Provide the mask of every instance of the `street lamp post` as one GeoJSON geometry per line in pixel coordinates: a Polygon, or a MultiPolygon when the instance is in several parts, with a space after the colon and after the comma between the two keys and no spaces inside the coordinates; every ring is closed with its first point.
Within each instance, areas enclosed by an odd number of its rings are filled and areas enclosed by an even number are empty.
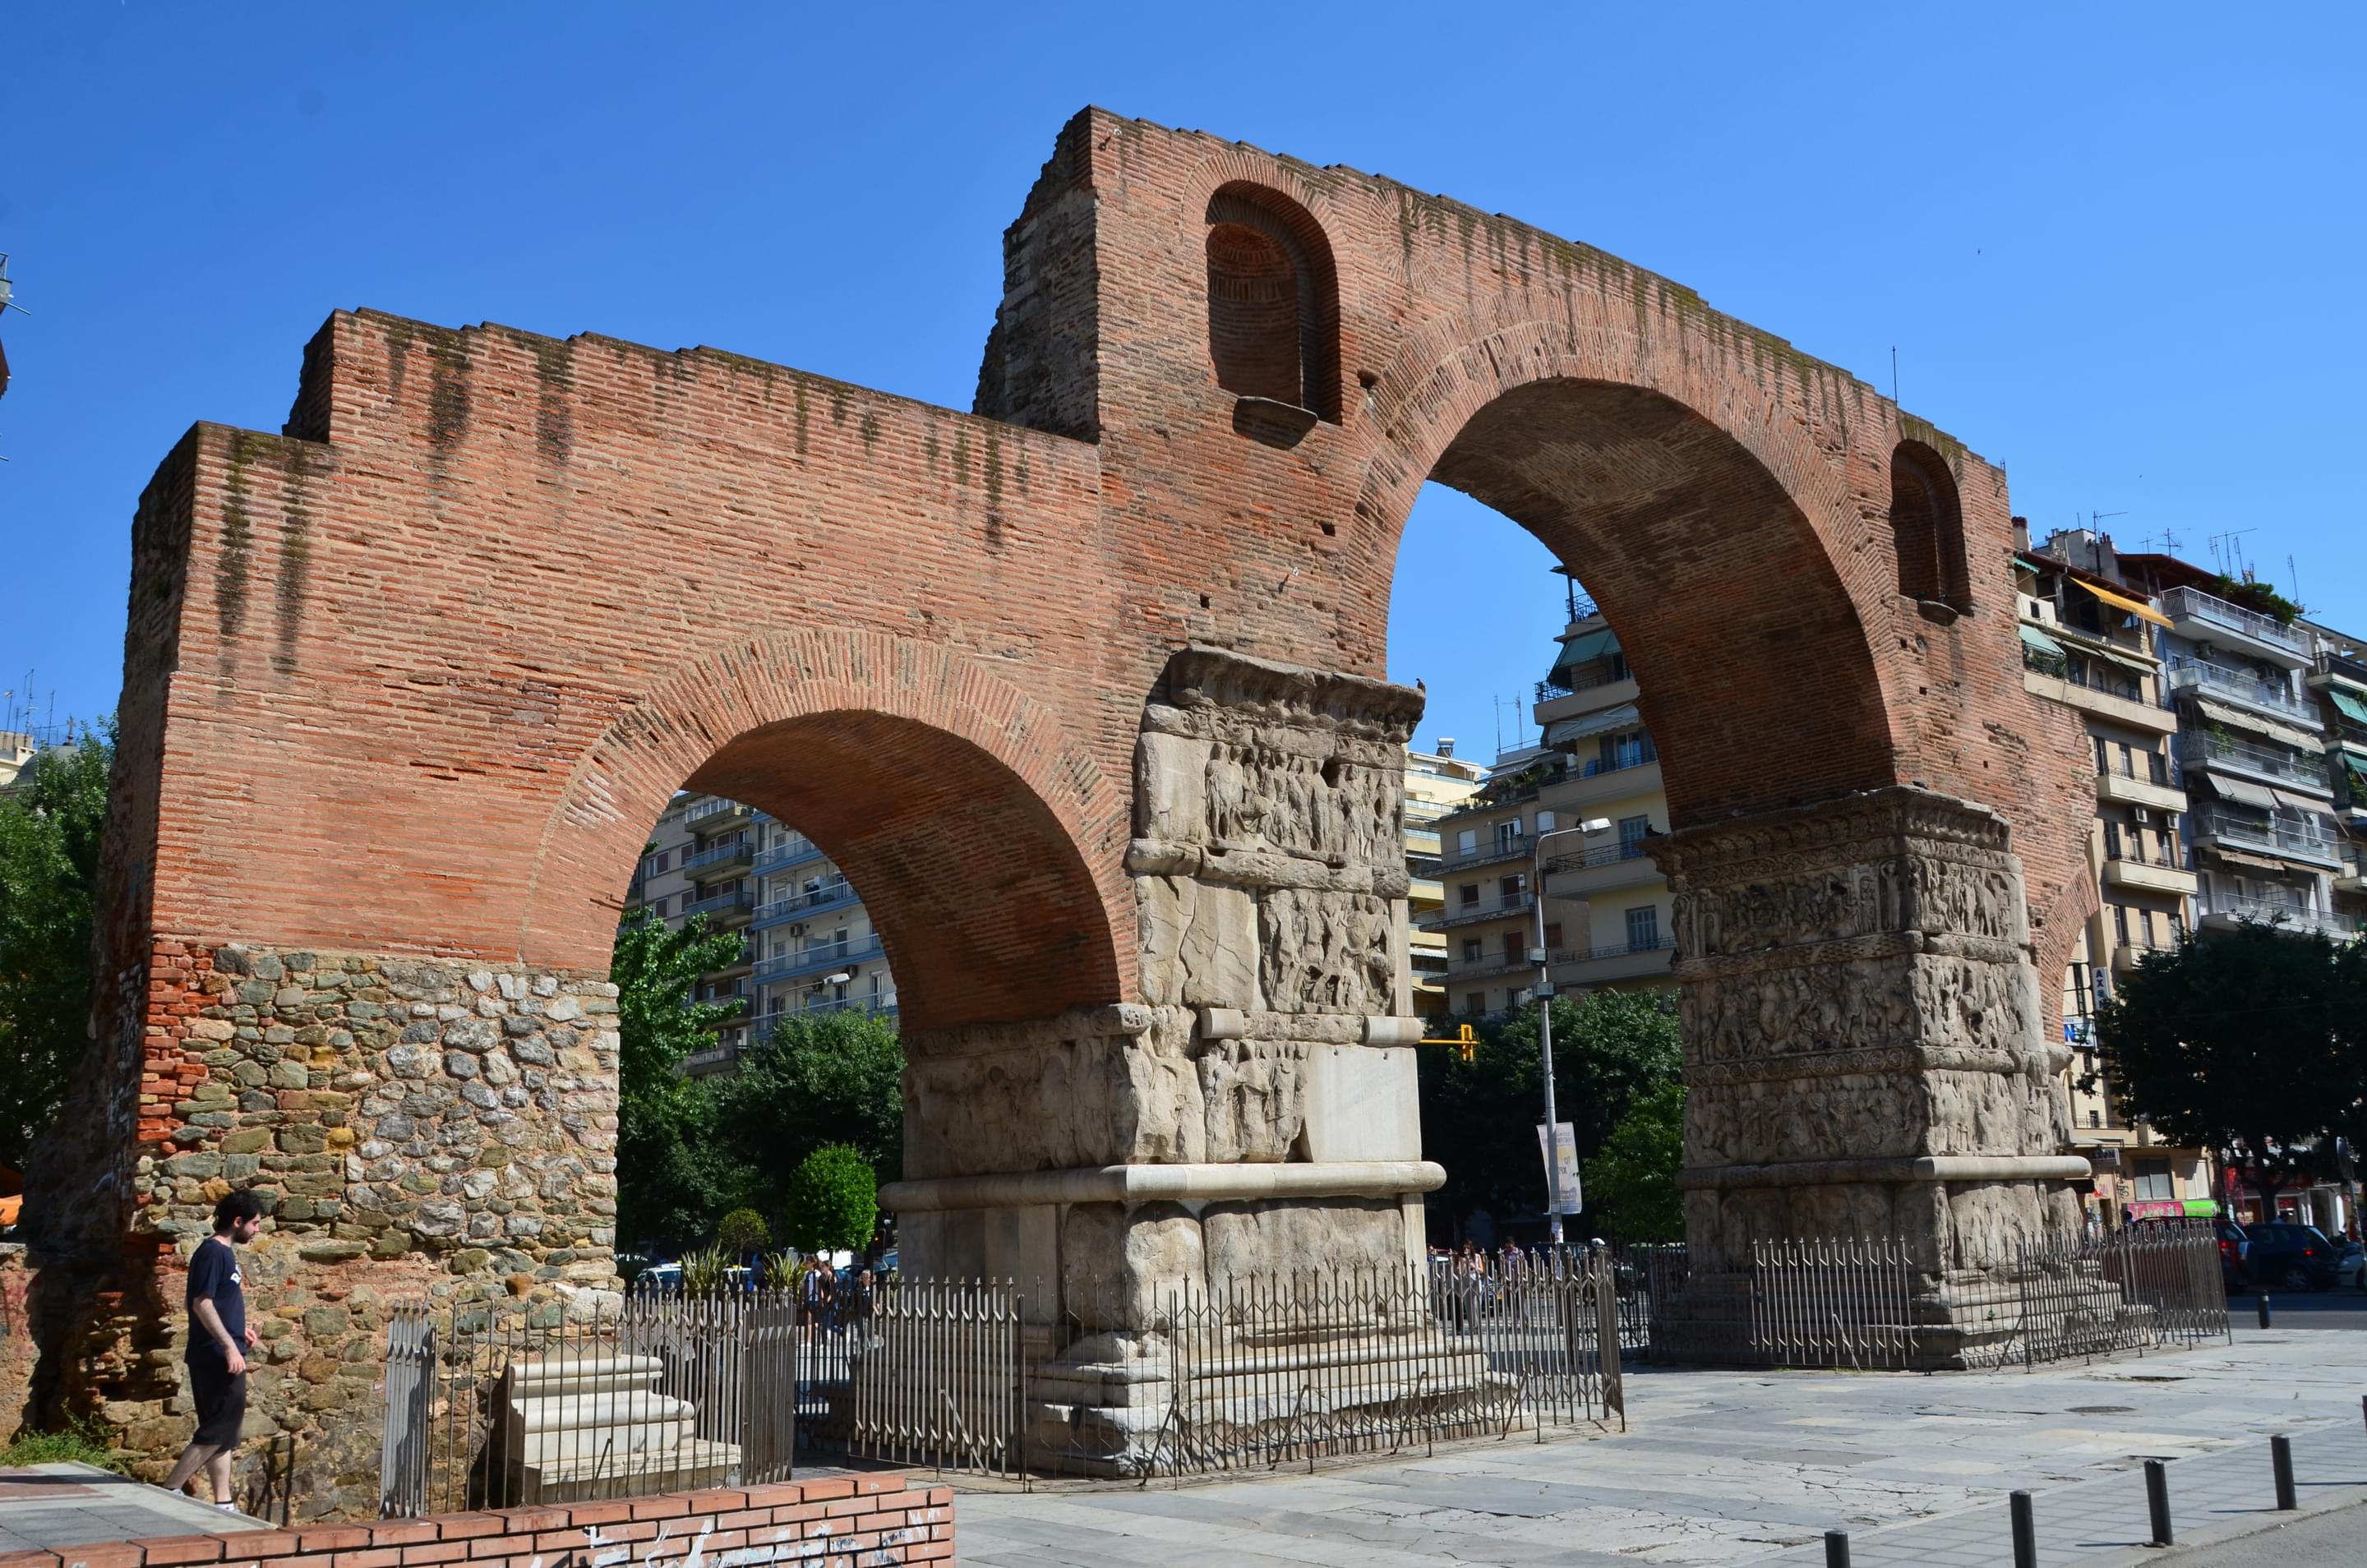
{"type": "Polygon", "coordinates": [[[1556,829],[1535,836],[1530,883],[1535,911],[1535,944],[1530,955],[1537,966],[1538,981],[1535,993],[1539,1008],[1539,1037],[1544,1076],[1546,1145],[1549,1188],[1548,1218],[1550,1241],[1556,1248],[1563,1245],[1562,1196],[1560,1192],[1555,1070],[1552,1059],[1550,954],[1545,941],[1545,892],[1543,879],[1543,845],[1551,837],[1600,832],[1612,826],[1608,818],[1591,818],[1566,829],[1556,829]]]}

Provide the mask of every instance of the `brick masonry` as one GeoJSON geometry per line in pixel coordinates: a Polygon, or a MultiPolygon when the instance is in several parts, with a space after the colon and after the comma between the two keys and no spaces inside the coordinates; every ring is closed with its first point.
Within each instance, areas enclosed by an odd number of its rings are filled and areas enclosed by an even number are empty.
{"type": "MultiPolygon", "coordinates": [[[[1144,705],[1178,648],[1195,642],[1315,670],[1380,675],[1399,536],[1421,482],[1435,476],[1500,508],[1572,564],[1622,631],[1681,828],[1911,782],[1999,810],[2026,879],[2039,973],[2057,974],[2094,889],[2078,873],[2093,792],[2075,719],[2021,689],[2004,473],[1849,375],[1617,258],[1386,180],[1089,109],[1068,124],[1005,239],[1005,295],[984,351],[975,412],[957,413],[732,355],[339,312],[307,346],[290,419],[278,435],[197,424],[164,461],[136,511],[119,761],[103,877],[106,993],[74,1109],[34,1174],[41,1408],[157,1409],[186,1218],[230,1170],[228,1139],[267,1132],[275,1159],[330,1159],[328,1131],[363,1137],[362,1029],[255,1015],[256,1038],[191,1042],[192,977],[226,950],[524,976],[581,988],[605,970],[620,897],[651,820],[685,783],[746,799],[810,831],[865,891],[916,1030],[1007,1024],[1145,998],[1139,917],[1126,863],[1144,705]],[[1269,294],[1275,254],[1302,268],[1302,423],[1222,386],[1209,337],[1257,330],[1208,292],[1269,294]],[[1970,587],[1953,608],[1903,596],[1890,509],[1902,449],[1953,485],[1970,587]],[[269,1030],[311,1028],[303,1111],[244,1109],[274,1085],[269,1030]],[[266,1114],[318,1124],[319,1148],[285,1146],[266,1114]]],[[[422,1233],[459,1202],[465,1232],[486,1213],[554,1301],[606,1244],[520,1236],[457,1165],[368,1235],[357,1190],[386,1183],[289,1165],[312,1236],[366,1249],[300,1279],[444,1277],[470,1236],[422,1233]]],[[[568,1202],[600,1201],[588,1145],[568,1202]]],[[[1270,354],[1251,384],[1283,389],[1270,354]]]]}
{"type": "Polygon", "coordinates": [[[949,1489],[912,1487],[900,1474],[880,1473],[561,1506],[527,1506],[379,1523],[108,1542],[0,1555],[0,1568],[164,1568],[185,1564],[221,1564],[253,1568],[414,1568],[462,1562],[484,1568],[629,1568],[666,1556],[688,1568],[751,1568],[790,1562],[820,1568],[889,1568],[892,1565],[953,1561],[954,1524],[949,1489]]]}

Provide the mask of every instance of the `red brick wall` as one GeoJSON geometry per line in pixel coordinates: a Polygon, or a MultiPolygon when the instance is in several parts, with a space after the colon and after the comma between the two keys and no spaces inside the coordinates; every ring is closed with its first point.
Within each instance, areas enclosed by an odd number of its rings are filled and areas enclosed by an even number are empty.
{"type": "Polygon", "coordinates": [[[410,1568],[464,1563],[472,1568],[620,1568],[657,1559],[660,1540],[668,1561],[684,1565],[695,1551],[710,1568],[721,1552],[742,1553],[740,1563],[810,1562],[826,1568],[950,1562],[955,1551],[950,1489],[910,1487],[900,1473],[855,1475],[624,1500],[514,1508],[370,1524],[292,1530],[191,1535],[0,1555],[0,1568],[165,1568],[169,1565],[216,1563],[300,1568],[410,1568]]]}

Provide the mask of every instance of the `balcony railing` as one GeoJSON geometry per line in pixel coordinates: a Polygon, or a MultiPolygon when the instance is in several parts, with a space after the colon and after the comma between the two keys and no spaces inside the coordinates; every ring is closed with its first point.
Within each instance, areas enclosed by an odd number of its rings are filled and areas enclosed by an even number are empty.
{"type": "Polygon", "coordinates": [[[884,951],[878,932],[864,937],[811,945],[798,951],[762,960],[755,966],[750,977],[757,985],[772,984],[783,979],[880,956],[884,951]]]}
{"type": "Polygon", "coordinates": [[[1424,925],[1425,930],[1435,931],[1480,919],[1499,919],[1525,912],[1534,908],[1535,898],[1526,891],[1520,894],[1467,905],[1458,905],[1432,917],[1424,925]]]}
{"type": "Polygon", "coordinates": [[[1500,840],[1480,844],[1468,852],[1457,851],[1440,859],[1440,870],[1448,870],[1498,861],[1530,859],[1533,840],[1526,833],[1508,840],[1500,840]]]}
{"type": "Polygon", "coordinates": [[[1650,858],[1646,840],[1635,840],[1594,847],[1579,853],[1557,856],[1546,862],[1547,872],[1569,872],[1650,858]]]}
{"type": "Polygon", "coordinates": [[[2340,841],[2323,830],[2287,820],[2260,821],[2239,817],[2223,807],[2203,807],[2191,812],[2191,822],[2196,838],[2209,837],[2330,864],[2340,864],[2340,841]]]}
{"type": "Polygon", "coordinates": [[[823,852],[810,840],[798,834],[766,850],[757,856],[752,868],[752,875],[766,875],[807,861],[822,857],[823,852]]]}
{"type": "Polygon", "coordinates": [[[1674,950],[1676,944],[1673,933],[1662,933],[1647,942],[1623,943],[1582,949],[1557,949],[1553,955],[1555,964],[1573,964],[1614,959],[1625,956],[1674,950]]]}
{"type": "Polygon", "coordinates": [[[2361,927],[2355,919],[2338,912],[2315,910],[2275,900],[2215,893],[2198,900],[2199,916],[2259,921],[2298,931],[2316,931],[2346,940],[2359,934],[2361,927]]]}
{"type": "Polygon", "coordinates": [[[850,883],[843,880],[810,892],[804,892],[766,903],[756,910],[754,924],[762,927],[797,919],[805,915],[860,901],[850,883]]]}
{"type": "Polygon", "coordinates": [[[2135,674],[2103,660],[2082,658],[2077,660],[2044,653],[2026,646],[2022,649],[2024,666],[2034,673],[2065,681],[2068,684],[2124,701],[2145,704],[2143,685],[2135,674]]]}
{"type": "Polygon", "coordinates": [[[2264,680],[2249,671],[2198,659],[2175,660],[2166,680],[2171,691],[2194,693],[2201,696],[2224,697],[2255,706],[2314,728],[2322,728],[2316,708],[2294,696],[2286,682],[2264,680]]]}
{"type": "Polygon", "coordinates": [[[2178,737],[2178,755],[2191,766],[2211,762],[2305,785],[2320,794],[2329,790],[2323,756],[2303,756],[2271,747],[2191,730],[2178,737]]]}
{"type": "Polygon", "coordinates": [[[751,853],[751,847],[744,839],[737,839],[727,842],[711,845],[708,848],[685,856],[681,863],[681,870],[686,874],[695,874],[705,868],[730,863],[747,859],[751,853]]]}
{"type": "Polygon", "coordinates": [[[2173,619],[2191,619],[2218,626],[2304,657],[2309,653],[2309,645],[2305,633],[2269,616],[2251,611],[2191,587],[2171,589],[2161,595],[2160,608],[2173,619]]]}
{"type": "Polygon", "coordinates": [[[753,908],[753,894],[744,889],[709,896],[688,904],[682,912],[685,917],[737,913],[753,908]]]}
{"type": "Polygon", "coordinates": [[[1535,686],[1535,701],[1543,702],[1573,695],[1581,692],[1635,678],[1632,671],[1621,670],[1615,672],[1606,671],[1582,676],[1567,682],[1547,680],[1538,682],[1535,686]]]}
{"type": "Polygon", "coordinates": [[[1589,778],[1653,764],[1659,761],[1655,748],[1641,750],[1622,752],[1608,758],[1600,757],[1587,760],[1582,770],[1582,776],[1589,778]]]}
{"type": "Polygon", "coordinates": [[[697,803],[685,809],[683,818],[684,824],[687,825],[729,813],[744,813],[752,810],[746,804],[716,796],[697,803]]]}

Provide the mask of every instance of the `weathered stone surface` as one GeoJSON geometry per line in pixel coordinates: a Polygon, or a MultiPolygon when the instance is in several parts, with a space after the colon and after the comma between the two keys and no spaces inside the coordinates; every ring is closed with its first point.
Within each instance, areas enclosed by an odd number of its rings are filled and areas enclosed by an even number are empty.
{"type": "Polygon", "coordinates": [[[1178,1204],[1074,1204],[1067,1212],[1061,1233],[1061,1293],[1065,1308],[1087,1331],[1152,1330],[1162,1322],[1173,1294],[1206,1288],[1201,1222],[1178,1204]]]}

